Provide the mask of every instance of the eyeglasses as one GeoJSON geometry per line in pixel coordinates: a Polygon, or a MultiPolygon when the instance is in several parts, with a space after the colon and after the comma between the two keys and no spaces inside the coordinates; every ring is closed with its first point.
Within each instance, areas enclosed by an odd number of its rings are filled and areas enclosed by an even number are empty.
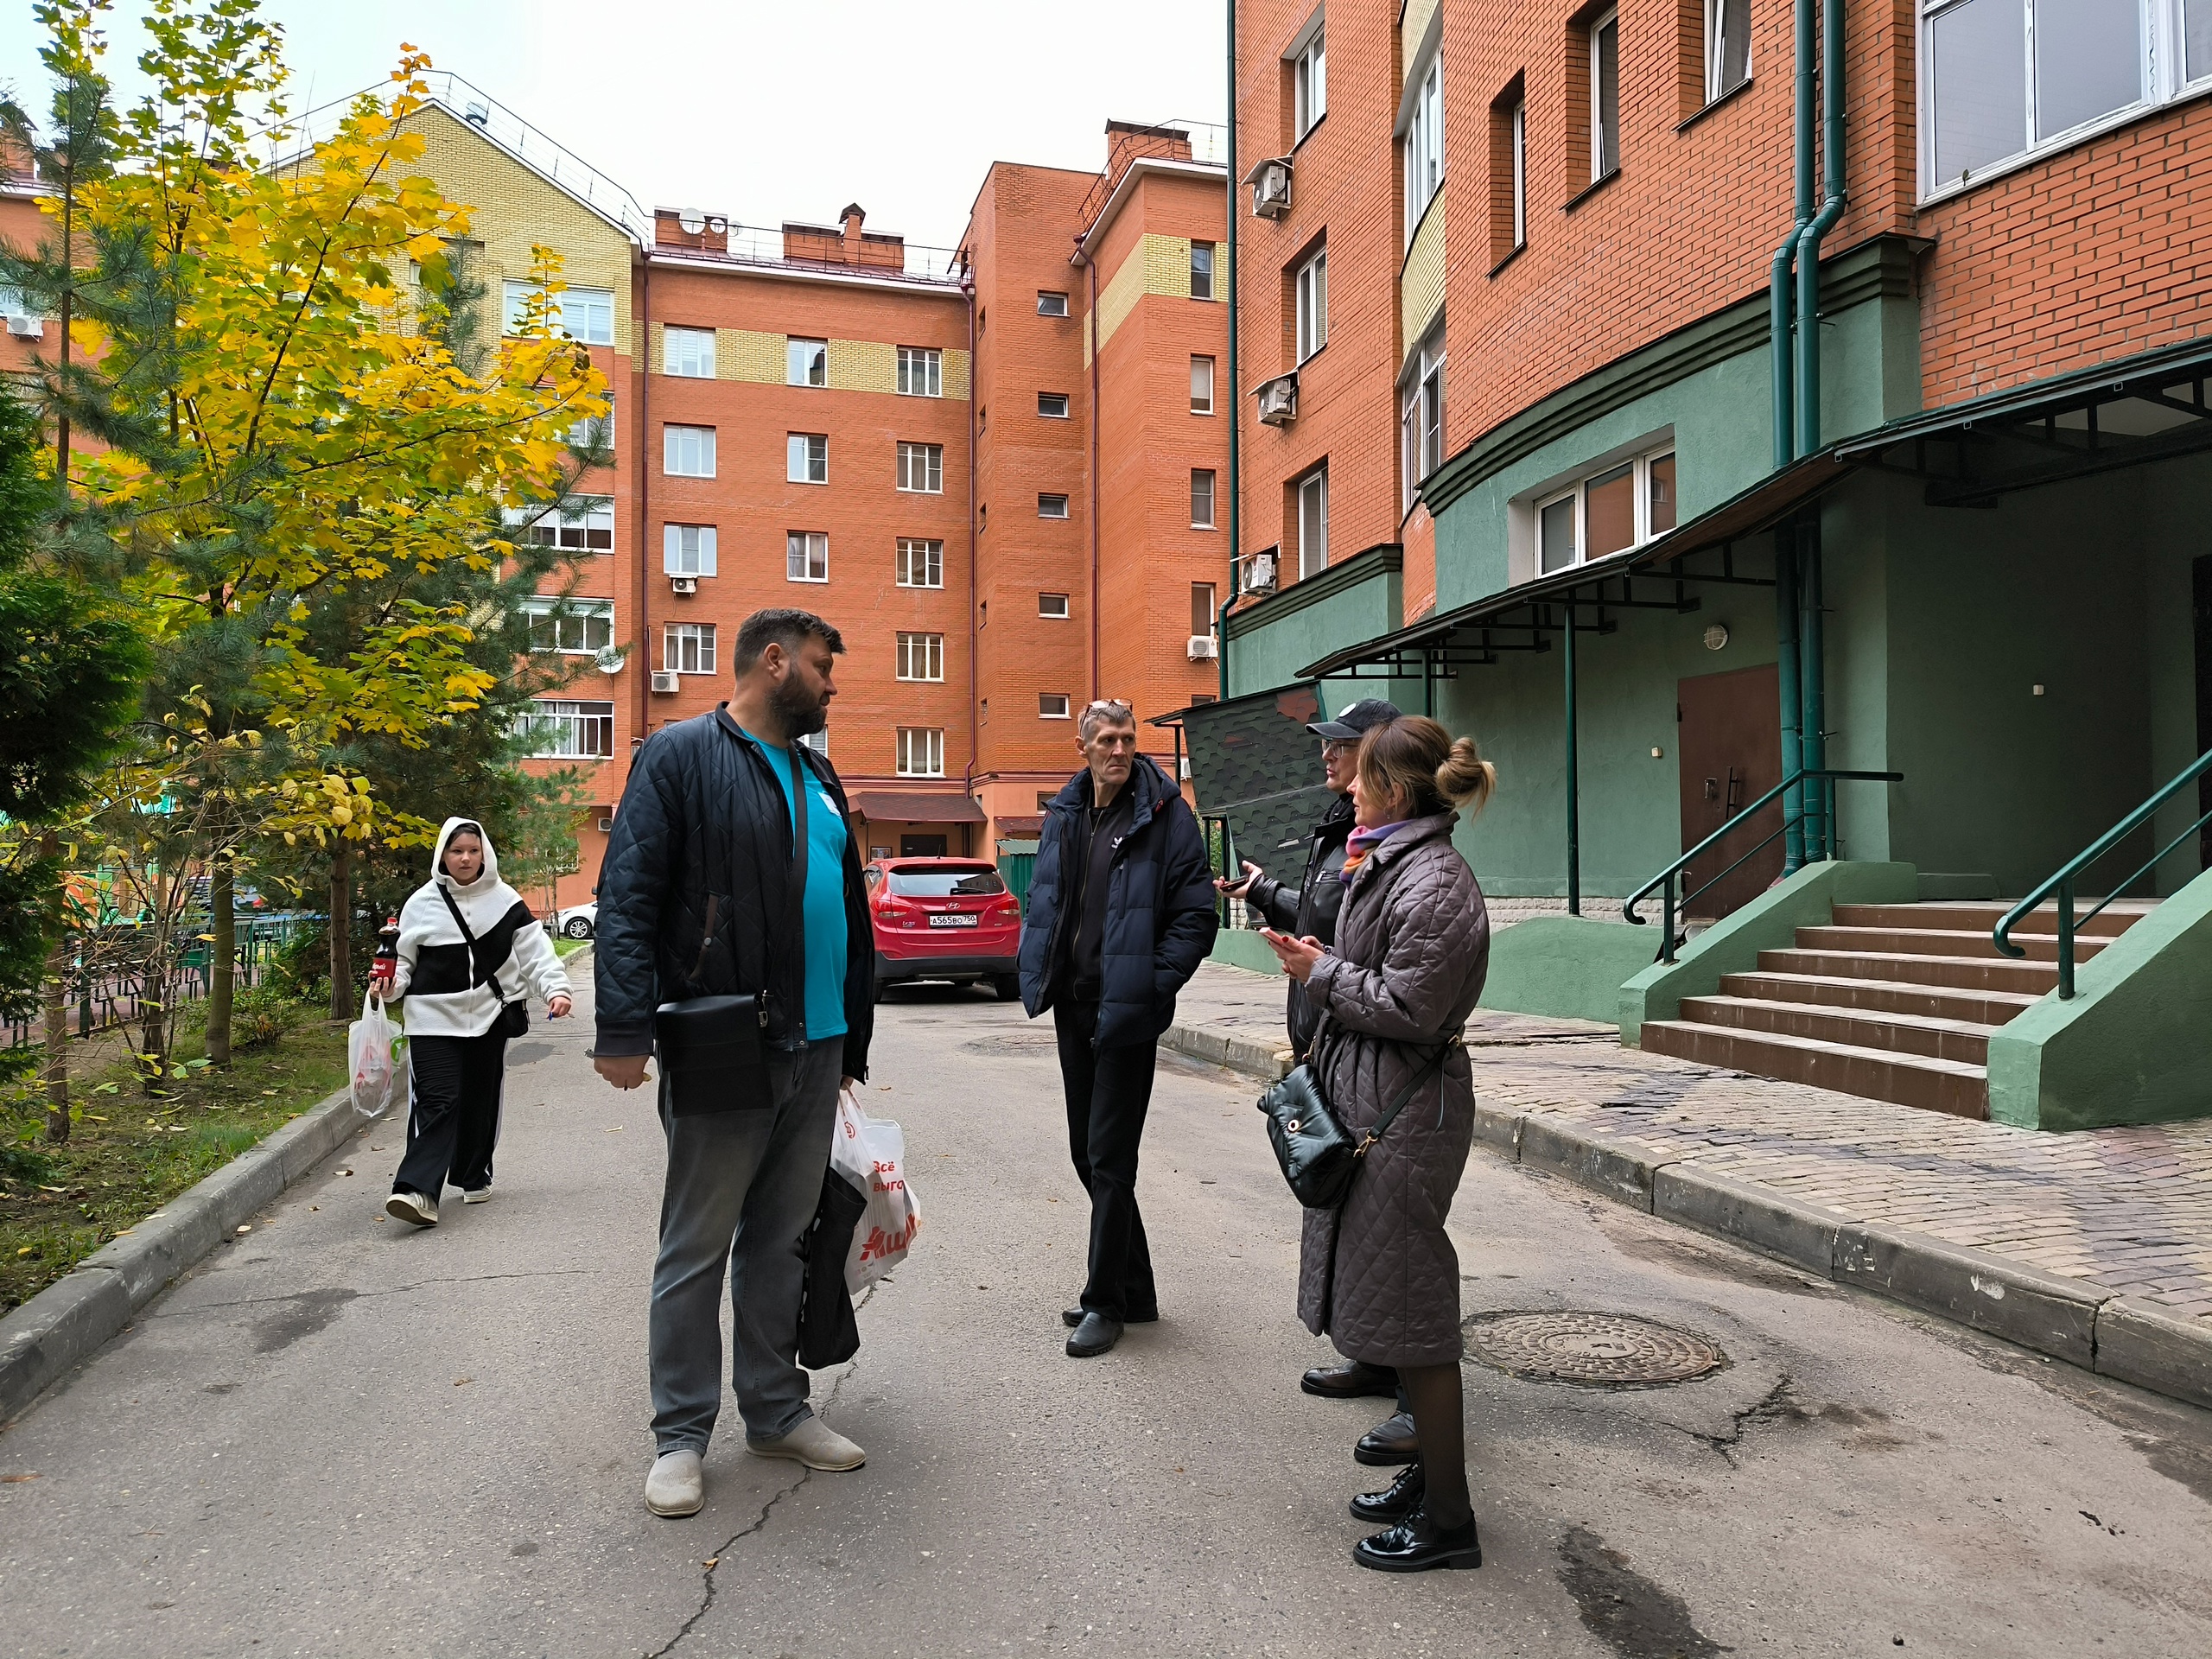
{"type": "Polygon", "coordinates": [[[1133,706],[1126,701],[1116,699],[1098,699],[1088,703],[1081,712],[1084,715],[1099,714],[1112,719],[1117,722],[1134,721],[1133,706]]]}

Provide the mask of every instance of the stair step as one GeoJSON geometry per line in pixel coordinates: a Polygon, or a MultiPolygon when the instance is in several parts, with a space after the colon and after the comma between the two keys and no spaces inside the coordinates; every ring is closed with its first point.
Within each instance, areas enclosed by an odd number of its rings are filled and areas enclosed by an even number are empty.
{"type": "Polygon", "coordinates": [[[1997,1027],[2005,1023],[2040,999],[2031,993],[1950,988],[1909,982],[1791,973],[1754,972],[1723,976],[1719,988],[1724,995],[1761,1001],[1852,1008],[1872,1013],[1921,1015],[1997,1027]]]}
{"type": "Polygon", "coordinates": [[[1761,971],[1815,976],[1862,978],[1963,988],[2039,994],[2056,988],[2057,973],[2056,963],[1795,949],[1759,951],[1757,965],[1761,971]]]}
{"type": "MultiPolygon", "coordinates": [[[[2012,908],[2010,902],[1954,902],[1890,905],[1834,905],[1834,919],[1837,925],[1978,931],[1986,936],[2012,908]]],[[[2117,899],[2091,922],[2077,924],[2077,936],[2117,937],[2158,906],[2155,899],[2117,899]]],[[[2023,921],[2028,930],[2056,938],[2056,905],[2049,903],[2040,906],[2023,921]]],[[[2076,918],[2097,901],[2076,900],[2076,918]]]]}
{"type": "Polygon", "coordinates": [[[1641,1039],[1643,1049],[1709,1065],[1821,1087],[1868,1098],[1974,1118],[1987,1117],[1987,1090],[1985,1067],[1923,1055],[1910,1055],[1779,1033],[1737,1030],[1687,1021],[1653,1021],[1642,1026],[1641,1039]]]}
{"type": "MultiPolygon", "coordinates": [[[[2000,954],[1988,930],[1975,931],[1889,926],[1832,925],[1802,927],[1796,931],[1796,942],[1802,948],[1926,957],[2018,960],[2000,954]]],[[[2011,937],[2012,943],[2025,950],[2027,960],[2056,963],[2059,940],[2055,933],[2017,932],[2011,937]]],[[[2113,942],[2110,937],[2084,936],[2075,939],[2075,961],[2086,961],[2113,942]]]]}
{"type": "Polygon", "coordinates": [[[1767,1033],[1815,1039],[1834,1045],[1939,1058],[1978,1066],[1986,1065],[1990,1026],[1954,1019],[1827,1007],[1803,1003],[1720,996],[1685,998],[1681,1004],[1681,1019],[1691,1023],[1734,1030],[1767,1033]]]}

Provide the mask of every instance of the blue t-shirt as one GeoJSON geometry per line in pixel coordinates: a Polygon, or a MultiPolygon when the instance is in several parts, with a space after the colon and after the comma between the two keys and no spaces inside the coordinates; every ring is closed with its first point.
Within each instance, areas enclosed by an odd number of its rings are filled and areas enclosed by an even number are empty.
{"type": "Polygon", "coordinates": [[[848,944],[842,861],[848,832],[840,810],[821,779],[792,752],[747,732],[767,753],[784,791],[796,833],[797,810],[792,788],[793,772],[803,772],[808,785],[808,866],[803,909],[805,939],[805,1025],[809,1042],[842,1036],[848,1032],[844,997],[848,944]]]}

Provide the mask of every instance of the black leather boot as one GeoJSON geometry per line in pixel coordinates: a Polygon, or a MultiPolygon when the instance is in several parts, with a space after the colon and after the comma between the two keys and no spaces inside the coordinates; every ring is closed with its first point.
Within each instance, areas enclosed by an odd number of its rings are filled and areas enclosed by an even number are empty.
{"type": "Polygon", "coordinates": [[[1401,1522],[1419,1508],[1425,1493],[1424,1466],[1417,1461],[1406,1466],[1386,1490],[1354,1497],[1348,1507],[1354,1519],[1371,1524],[1384,1524],[1401,1522]]]}
{"type": "Polygon", "coordinates": [[[1361,1541],[1353,1548],[1354,1560],[1361,1566],[1386,1572],[1415,1572],[1437,1568],[1479,1568],[1482,1561],[1477,1527],[1471,1516],[1461,1528],[1444,1529],[1432,1522],[1422,1509],[1417,1508],[1397,1525],[1361,1541]]]}
{"type": "Polygon", "coordinates": [[[1337,1366],[1312,1368],[1302,1374],[1301,1389],[1307,1394],[1326,1398],[1395,1397],[1398,1385],[1395,1368],[1374,1366],[1354,1359],[1337,1366]]]}

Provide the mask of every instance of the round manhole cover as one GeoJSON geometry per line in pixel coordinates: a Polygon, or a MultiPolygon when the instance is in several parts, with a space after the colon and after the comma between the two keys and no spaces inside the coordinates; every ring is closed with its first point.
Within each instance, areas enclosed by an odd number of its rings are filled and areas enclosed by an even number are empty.
{"type": "Polygon", "coordinates": [[[1709,1338],[1649,1321],[1620,1314],[1587,1312],[1510,1312],[1476,1315],[1465,1323],[1467,1351],[1471,1357],[1517,1377],[1600,1387],[1650,1386],[1676,1383],[1708,1374],[1727,1364],[1726,1353],[1709,1338]]]}

